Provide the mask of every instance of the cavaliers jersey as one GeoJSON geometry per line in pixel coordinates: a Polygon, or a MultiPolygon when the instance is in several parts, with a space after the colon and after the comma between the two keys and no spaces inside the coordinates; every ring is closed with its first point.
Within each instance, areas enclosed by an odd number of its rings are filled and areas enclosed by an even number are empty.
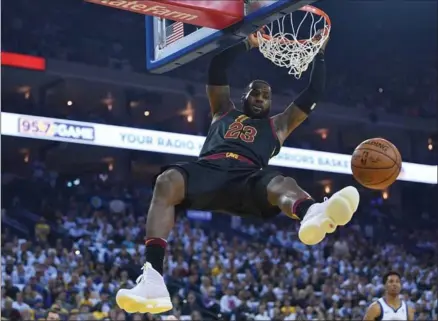
{"type": "Polygon", "coordinates": [[[232,153],[245,157],[261,168],[267,166],[270,159],[279,153],[281,146],[273,126],[270,118],[258,119],[252,119],[236,109],[232,109],[214,122],[211,126],[200,154],[200,158],[221,153],[232,153]]]}
{"type": "Polygon", "coordinates": [[[377,301],[381,308],[381,314],[379,318],[376,320],[380,320],[384,321],[388,320],[401,321],[407,321],[408,319],[408,310],[407,305],[405,301],[401,301],[401,306],[397,309],[393,308],[387,304],[384,298],[381,298],[377,301]]]}

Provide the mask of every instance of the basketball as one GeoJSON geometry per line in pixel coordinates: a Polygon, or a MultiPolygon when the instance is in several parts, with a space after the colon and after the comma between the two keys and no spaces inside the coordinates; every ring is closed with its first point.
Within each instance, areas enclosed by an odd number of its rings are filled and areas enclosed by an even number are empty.
{"type": "Polygon", "coordinates": [[[400,173],[402,161],[401,156],[397,148],[390,142],[382,138],[372,138],[361,143],[354,151],[351,160],[351,168],[355,179],[362,185],[368,188],[378,190],[382,190],[388,187],[395,182],[400,173]]]}

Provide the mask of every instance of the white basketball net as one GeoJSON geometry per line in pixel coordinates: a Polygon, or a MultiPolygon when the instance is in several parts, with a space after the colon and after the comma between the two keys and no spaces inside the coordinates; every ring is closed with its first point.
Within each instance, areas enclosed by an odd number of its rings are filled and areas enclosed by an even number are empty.
{"type": "MultiPolygon", "coordinates": [[[[264,29],[257,32],[259,44],[259,49],[263,56],[278,66],[288,68],[290,74],[299,79],[306,70],[329,36],[331,26],[324,17],[312,12],[313,6],[305,6],[305,14],[300,23],[294,20],[293,13],[288,14],[264,27],[264,29]],[[303,34],[308,27],[309,30],[304,41],[302,35],[299,39],[298,34],[303,34]],[[315,37],[320,29],[325,30],[321,33],[321,37],[315,37]],[[291,30],[287,32],[285,29],[291,30]]],[[[295,20],[298,20],[295,15],[295,20]]]]}

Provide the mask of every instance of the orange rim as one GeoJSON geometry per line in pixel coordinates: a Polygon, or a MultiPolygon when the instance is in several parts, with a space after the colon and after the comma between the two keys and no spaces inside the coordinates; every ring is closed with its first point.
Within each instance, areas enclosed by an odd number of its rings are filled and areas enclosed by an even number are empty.
{"type": "MultiPolygon", "coordinates": [[[[324,28],[323,35],[327,35],[329,33],[331,26],[331,21],[329,16],[322,10],[316,7],[310,5],[306,5],[298,9],[298,10],[315,14],[324,18],[326,22],[326,26],[324,28]]],[[[281,43],[296,43],[294,42],[302,43],[306,43],[310,41],[312,41],[313,37],[309,39],[305,39],[294,41],[296,40],[283,39],[279,39],[278,42],[281,43]]],[[[260,31],[262,37],[267,40],[272,40],[272,37],[262,32],[268,28],[264,25],[260,31]]]]}

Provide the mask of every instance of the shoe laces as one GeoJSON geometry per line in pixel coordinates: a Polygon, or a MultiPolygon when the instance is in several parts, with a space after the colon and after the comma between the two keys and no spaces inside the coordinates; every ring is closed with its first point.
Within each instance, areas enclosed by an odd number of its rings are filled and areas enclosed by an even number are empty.
{"type": "MultiPolygon", "coordinates": [[[[313,211],[309,214],[308,215],[309,211],[308,210],[308,213],[304,216],[303,220],[302,220],[303,222],[316,215],[318,215],[318,212],[313,211]]],[[[323,200],[324,201],[320,203],[316,203],[313,205],[312,206],[316,205],[317,206],[321,206],[319,205],[323,204],[329,200],[329,198],[328,197],[324,197],[323,200]]]]}
{"type": "Polygon", "coordinates": [[[144,264],[142,268],[140,269],[144,272],[136,279],[136,284],[138,284],[142,282],[144,280],[146,272],[147,272],[147,264],[144,264]]]}

